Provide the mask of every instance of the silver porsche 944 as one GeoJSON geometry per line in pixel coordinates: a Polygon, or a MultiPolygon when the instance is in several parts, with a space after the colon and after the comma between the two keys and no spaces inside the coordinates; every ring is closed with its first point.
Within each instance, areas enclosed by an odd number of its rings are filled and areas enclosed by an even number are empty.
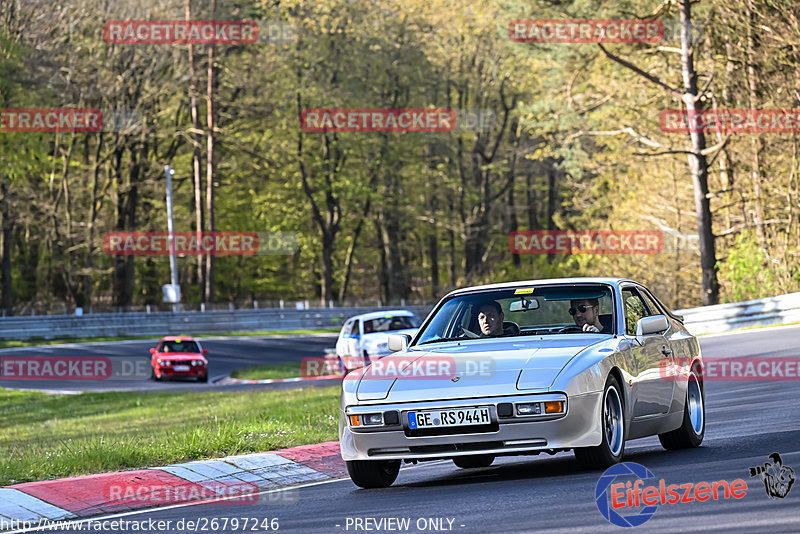
{"type": "Polygon", "coordinates": [[[401,463],[449,458],[460,468],[486,467],[499,455],[554,453],[572,450],[578,461],[587,468],[605,468],[621,460],[627,440],[657,435],[665,449],[696,447],[703,441],[705,427],[701,353],[697,341],[676,316],[643,286],[631,280],[614,278],[573,278],[506,283],[455,290],[442,298],[415,336],[392,335],[388,343],[394,353],[347,375],[343,381],[339,422],[340,448],[351,478],[360,487],[387,487],[396,480],[401,463]]]}

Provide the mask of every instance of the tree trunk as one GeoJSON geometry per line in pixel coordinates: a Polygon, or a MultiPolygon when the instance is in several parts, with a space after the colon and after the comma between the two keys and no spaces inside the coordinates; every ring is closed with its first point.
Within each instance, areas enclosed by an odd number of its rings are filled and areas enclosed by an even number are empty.
{"type": "MultiPolygon", "coordinates": [[[[136,209],[138,201],[138,182],[141,164],[136,146],[130,146],[131,162],[129,171],[126,175],[122,190],[119,195],[119,203],[117,221],[117,230],[124,231],[135,230],[136,218],[136,209]]],[[[122,307],[132,305],[134,290],[134,256],[128,255],[126,256],[117,256],[115,264],[115,305],[122,307]]],[[[121,169],[122,148],[115,155],[117,169],[121,169]]]]}
{"type": "MultiPolygon", "coordinates": [[[[509,186],[507,199],[508,221],[508,231],[509,235],[518,230],[518,219],[516,210],[515,195],[515,180],[517,153],[519,148],[520,135],[517,122],[515,119],[512,123],[509,131],[511,139],[512,152],[511,159],[509,166],[508,177],[509,186]]],[[[516,268],[521,267],[521,259],[519,254],[512,253],[512,265],[516,268]]]]}
{"type": "MultiPolygon", "coordinates": [[[[215,45],[211,44],[208,48],[207,108],[207,126],[208,130],[207,143],[206,207],[207,217],[207,228],[209,232],[215,231],[214,182],[215,167],[214,150],[215,132],[214,95],[217,84],[215,73],[214,58],[215,45]]],[[[206,271],[204,291],[204,300],[209,303],[214,301],[215,256],[211,254],[205,256],[206,262],[206,271]]],[[[216,13],[216,0],[212,0],[211,9],[212,15],[216,13]]]]}
{"type": "MultiPolygon", "coordinates": [[[[763,141],[757,133],[752,133],[750,137],[751,149],[751,173],[754,197],[753,201],[754,207],[754,213],[753,217],[758,241],[760,246],[765,249],[767,244],[765,235],[761,185],[760,159],[763,148],[763,141]]],[[[746,54],[748,94],[748,103],[749,109],[753,110],[758,107],[758,100],[756,92],[757,84],[755,67],[753,63],[756,61],[756,53],[755,38],[753,34],[753,26],[757,24],[754,18],[752,0],[746,1],[747,9],[746,54]]]]}
{"type": "MultiPolygon", "coordinates": [[[[193,44],[188,44],[189,74],[189,90],[192,126],[190,137],[192,144],[192,170],[194,197],[195,223],[195,229],[198,235],[198,242],[201,238],[201,233],[205,227],[202,191],[202,183],[201,158],[199,112],[198,107],[196,69],[193,44]]],[[[204,270],[205,260],[204,255],[198,255],[196,259],[196,270],[197,282],[200,288],[200,298],[205,303],[205,274],[204,270]]],[[[185,20],[191,20],[191,0],[185,0],[185,20]]]]}
{"type": "Polygon", "coordinates": [[[538,229],[537,212],[537,200],[535,188],[534,173],[529,171],[526,175],[527,214],[528,224],[528,230],[533,230],[538,229]]]}
{"type": "Polygon", "coordinates": [[[82,301],[86,304],[91,305],[92,299],[92,276],[91,272],[93,267],[94,251],[94,239],[95,225],[99,208],[98,185],[100,170],[100,161],[104,139],[104,135],[102,132],[98,134],[97,145],[94,156],[94,167],[91,180],[92,185],[91,190],[89,219],[87,225],[87,249],[84,264],[85,273],[84,273],[81,285],[82,301]]]}
{"type": "MultiPolygon", "coordinates": [[[[547,205],[546,224],[547,230],[555,230],[554,215],[556,211],[556,206],[558,198],[557,183],[557,175],[555,167],[556,163],[552,158],[548,158],[546,162],[547,168],[547,176],[548,180],[547,191],[548,198],[547,205]]],[[[547,258],[549,263],[553,262],[555,258],[555,254],[548,254],[547,258]]]]}
{"type": "MultiPolygon", "coordinates": [[[[702,275],[703,305],[712,305],[718,303],[719,295],[719,286],[717,278],[716,255],[708,190],[708,163],[703,151],[706,147],[705,134],[700,131],[690,131],[691,153],[688,158],[693,180],[695,205],[698,228],[702,275]]],[[[703,109],[703,103],[698,99],[697,78],[694,67],[690,41],[691,9],[690,0],[680,0],[682,73],[684,85],[684,100],[690,118],[703,109]]]]}
{"type": "Polygon", "coordinates": [[[410,293],[410,288],[406,279],[400,248],[401,235],[400,226],[397,215],[394,211],[390,211],[381,218],[380,227],[380,232],[381,242],[386,259],[388,292],[387,297],[387,302],[395,301],[407,298],[410,293]]]}
{"type": "Polygon", "coordinates": [[[0,182],[0,190],[2,206],[0,208],[0,212],[2,215],[2,259],[0,287],[0,309],[8,316],[13,315],[13,298],[11,248],[13,236],[13,221],[10,214],[8,188],[8,183],[4,180],[0,182]]]}
{"type": "Polygon", "coordinates": [[[431,297],[434,301],[438,298],[440,290],[439,270],[438,249],[439,248],[436,226],[434,226],[431,233],[428,238],[428,246],[430,261],[431,285],[431,297]]]}

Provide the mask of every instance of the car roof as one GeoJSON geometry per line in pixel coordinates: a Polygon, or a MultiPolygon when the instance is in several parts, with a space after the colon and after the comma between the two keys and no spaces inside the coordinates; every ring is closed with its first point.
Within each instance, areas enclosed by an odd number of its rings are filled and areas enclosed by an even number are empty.
{"type": "Polygon", "coordinates": [[[497,289],[505,289],[517,287],[524,285],[538,286],[545,285],[555,285],[589,283],[600,283],[616,285],[623,282],[634,282],[628,278],[608,277],[574,277],[572,278],[564,278],[548,279],[532,280],[508,282],[463,288],[452,291],[445,296],[448,296],[469,293],[475,291],[497,289]]]}
{"type": "Polygon", "coordinates": [[[350,317],[346,320],[348,321],[356,319],[369,320],[373,319],[384,318],[388,316],[416,316],[413,312],[406,310],[387,310],[385,311],[371,312],[350,317]]]}
{"type": "Polygon", "coordinates": [[[179,340],[184,341],[196,341],[193,337],[189,336],[165,336],[159,341],[175,341],[179,340]]]}

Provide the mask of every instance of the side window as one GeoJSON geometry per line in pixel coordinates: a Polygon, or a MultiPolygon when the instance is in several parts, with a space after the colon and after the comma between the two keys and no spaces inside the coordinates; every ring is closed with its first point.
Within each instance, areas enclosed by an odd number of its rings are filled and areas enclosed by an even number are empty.
{"type": "Polygon", "coordinates": [[[349,333],[351,337],[358,336],[359,332],[359,320],[354,320],[356,321],[353,321],[351,329],[349,333]]]}
{"type": "Polygon", "coordinates": [[[640,291],[641,294],[651,311],[651,315],[659,315],[664,314],[664,311],[655,303],[653,298],[649,295],[647,291],[640,291]]]}
{"type": "Polygon", "coordinates": [[[622,290],[622,296],[625,314],[626,329],[626,333],[630,335],[635,335],[636,331],[636,325],[639,319],[648,316],[647,309],[641,297],[635,289],[631,288],[626,288],[622,290]]]}
{"type": "Polygon", "coordinates": [[[346,321],[344,324],[340,334],[340,337],[347,337],[349,334],[351,330],[352,326],[352,321],[346,321]]]}

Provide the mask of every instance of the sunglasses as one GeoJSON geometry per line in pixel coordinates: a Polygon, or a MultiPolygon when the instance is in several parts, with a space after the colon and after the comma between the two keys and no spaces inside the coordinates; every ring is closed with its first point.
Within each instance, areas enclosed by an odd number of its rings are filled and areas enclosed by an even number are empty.
{"type": "Polygon", "coordinates": [[[577,312],[584,313],[586,312],[588,308],[592,307],[593,306],[582,305],[578,305],[576,311],[576,308],[569,308],[569,311],[568,309],[570,315],[575,315],[576,313],[577,312]]]}

